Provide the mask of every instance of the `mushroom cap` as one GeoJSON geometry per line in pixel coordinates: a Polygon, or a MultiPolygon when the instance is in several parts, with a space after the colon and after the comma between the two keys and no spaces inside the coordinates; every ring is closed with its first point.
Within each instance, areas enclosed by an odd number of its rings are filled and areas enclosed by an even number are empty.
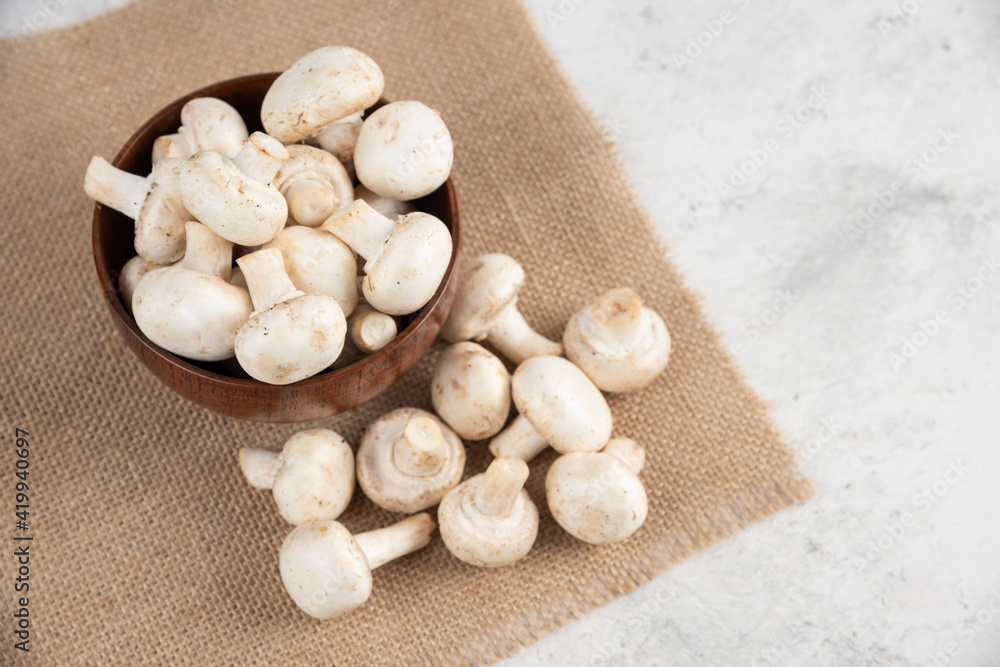
{"type": "Polygon", "coordinates": [[[512,396],[519,413],[527,419],[542,438],[560,453],[575,451],[599,451],[607,442],[612,432],[612,416],[605,398],[582,370],[564,358],[552,356],[537,356],[524,361],[515,371],[512,377],[512,396]]]}
{"type": "Polygon", "coordinates": [[[160,264],[144,258],[140,255],[136,255],[124,264],[118,279],[118,286],[126,308],[131,314],[132,310],[132,300],[136,287],[143,276],[151,270],[163,267],[160,264]]]}
{"type": "Polygon", "coordinates": [[[317,374],[332,364],[343,349],[346,332],[346,320],[341,309],[333,298],[323,295],[303,295],[277,303],[271,308],[254,316],[241,327],[236,335],[235,352],[242,368],[254,379],[271,384],[290,384],[317,374]]]}
{"type": "Polygon", "coordinates": [[[372,106],[380,97],[384,88],[384,76],[375,61],[360,51],[346,46],[326,46],[318,49],[302,57],[276,79],[266,94],[261,107],[261,120],[268,134],[285,144],[298,142],[328,124],[372,106]]]}
{"type": "Polygon", "coordinates": [[[279,555],[279,567],[283,585],[295,604],[308,615],[320,619],[328,619],[350,611],[364,604],[371,595],[372,577],[368,562],[359,545],[347,529],[336,521],[328,521],[300,525],[290,532],[283,542],[279,555]]]}
{"type": "Polygon", "coordinates": [[[137,253],[146,258],[161,264],[167,264],[177,261],[185,254],[185,224],[192,219],[182,201],[180,190],[180,175],[185,161],[178,159],[166,159],[154,165],[150,177],[150,189],[135,221],[135,237],[134,242],[137,253]]]}
{"type": "Polygon", "coordinates": [[[437,112],[418,101],[399,101],[384,105],[369,115],[362,125],[354,150],[354,164],[357,177],[367,188],[384,197],[399,200],[411,200],[431,193],[447,180],[453,164],[453,142],[446,125],[437,112]]]}
{"type": "Polygon", "coordinates": [[[285,199],[277,188],[249,177],[241,171],[229,157],[215,152],[200,152],[185,163],[180,173],[180,192],[184,205],[191,214],[217,234],[233,243],[245,246],[261,245],[273,239],[284,226],[288,215],[288,207],[285,199]]]}
{"type": "Polygon", "coordinates": [[[334,298],[346,317],[353,312],[358,303],[357,282],[357,261],[355,253],[337,237],[322,230],[297,225],[284,229],[262,248],[274,248],[281,252],[285,269],[294,286],[307,294],[321,294],[334,298]]]}
{"type": "Polygon", "coordinates": [[[643,389],[654,381],[668,364],[671,348],[671,338],[663,319],[652,309],[642,306],[638,295],[630,289],[622,288],[607,292],[572,316],[566,327],[563,338],[566,356],[586,373],[598,388],[607,392],[622,393],[643,389]],[[609,322],[617,319],[628,320],[630,329],[627,333],[609,322]]]}
{"type": "Polygon", "coordinates": [[[145,335],[156,344],[173,353],[189,359],[201,361],[219,361],[233,356],[237,331],[247,322],[253,310],[251,299],[247,290],[230,284],[216,276],[175,266],[153,269],[145,274],[139,282],[133,295],[132,308],[136,323],[145,335]]]}
{"type": "Polygon", "coordinates": [[[572,452],[561,456],[550,466],[546,479],[546,495],[552,515],[561,526],[574,537],[592,544],[604,544],[624,540],[633,534],[644,522],[648,513],[648,501],[646,491],[639,477],[615,456],[602,452],[572,452]]]}
{"type": "MultiPolygon", "coordinates": [[[[342,163],[327,151],[307,145],[291,145],[286,147],[290,157],[282,164],[275,177],[273,183],[286,199],[290,213],[297,223],[313,227],[318,226],[338,209],[354,201],[354,189],[351,179],[342,163]],[[298,181],[311,181],[326,192],[329,197],[322,210],[302,210],[302,201],[296,200],[293,185],[298,181]],[[315,220],[319,220],[314,224],[309,224],[315,220]]],[[[309,200],[310,207],[315,207],[317,198],[309,200]]]]}
{"type": "Polygon", "coordinates": [[[380,196],[370,190],[363,185],[358,185],[354,190],[354,197],[363,200],[373,209],[384,216],[394,220],[401,216],[414,212],[416,208],[412,203],[404,201],[400,201],[380,196]]]}
{"type": "Polygon", "coordinates": [[[239,151],[243,143],[249,136],[246,124],[236,109],[222,100],[212,97],[203,97],[190,100],[182,107],[180,116],[182,125],[179,132],[186,137],[192,153],[202,151],[214,151],[232,157],[239,151]]]}
{"type": "Polygon", "coordinates": [[[481,567],[499,567],[511,564],[523,558],[531,549],[537,536],[538,526],[538,510],[527,491],[522,488],[509,513],[499,516],[491,516],[479,512],[475,505],[475,493],[487,475],[479,473],[449,492],[441,502],[438,511],[438,520],[441,536],[450,552],[464,562],[481,567]]]}
{"type": "Polygon", "coordinates": [[[273,481],[272,490],[280,515],[293,525],[336,519],[347,507],[353,494],[355,483],[354,455],[350,446],[339,434],[327,429],[313,429],[295,433],[285,444],[280,455],[281,465],[273,481]]]}
{"type": "Polygon", "coordinates": [[[525,281],[524,270],[516,260],[506,254],[492,253],[481,255],[462,268],[454,301],[448,318],[441,329],[441,336],[451,342],[474,339],[481,340],[493,328],[505,309],[515,300],[525,281]]]}
{"type": "Polygon", "coordinates": [[[362,439],[357,455],[357,476],[359,484],[368,498],[377,505],[387,510],[409,514],[421,511],[438,503],[444,495],[461,481],[466,458],[464,445],[457,435],[435,416],[428,412],[415,408],[400,408],[385,415],[369,425],[362,439]],[[441,430],[444,441],[443,466],[435,473],[425,477],[407,475],[394,461],[394,449],[397,442],[404,437],[404,430],[411,419],[417,416],[431,419],[441,430]]]}
{"type": "Polygon", "coordinates": [[[445,349],[438,359],[431,382],[431,393],[434,409],[449,426],[461,437],[468,440],[481,440],[493,436],[502,429],[509,415],[511,401],[510,392],[511,376],[500,359],[478,344],[471,342],[459,342],[445,349]]]}
{"type": "Polygon", "coordinates": [[[365,299],[373,308],[390,315],[405,315],[417,311],[431,299],[438,288],[449,264],[453,248],[449,230],[437,217],[421,212],[415,212],[400,218],[395,229],[383,247],[382,251],[371,265],[366,267],[366,274],[362,286],[365,299]]]}

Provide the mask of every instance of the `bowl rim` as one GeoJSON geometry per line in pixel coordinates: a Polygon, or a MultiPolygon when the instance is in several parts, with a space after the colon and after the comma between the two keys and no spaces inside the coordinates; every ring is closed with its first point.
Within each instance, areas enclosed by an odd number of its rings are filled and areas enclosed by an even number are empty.
{"type": "MultiPolygon", "coordinates": [[[[441,282],[431,298],[393,341],[381,349],[339,369],[329,370],[288,385],[274,385],[251,378],[244,378],[217,373],[203,368],[158,346],[145,335],[125,308],[119,296],[120,292],[102,243],[103,239],[98,222],[105,208],[95,201],[92,219],[92,248],[99,281],[114,314],[147,351],[180,370],[205,381],[250,389],[281,389],[289,387],[305,389],[353,375],[361,364],[376,363],[379,358],[386,357],[418,335],[422,325],[428,320],[444,297],[449,283],[454,277],[462,239],[461,209],[452,174],[442,186],[454,215],[450,229],[453,251],[441,282]]],[[[123,144],[111,162],[117,168],[132,147],[166,114],[178,113],[186,102],[197,97],[211,96],[221,86],[233,86],[277,78],[279,71],[243,75],[209,84],[178,98],[164,106],[147,119],[123,144]]],[[[376,105],[389,102],[382,97],[376,105]]]]}

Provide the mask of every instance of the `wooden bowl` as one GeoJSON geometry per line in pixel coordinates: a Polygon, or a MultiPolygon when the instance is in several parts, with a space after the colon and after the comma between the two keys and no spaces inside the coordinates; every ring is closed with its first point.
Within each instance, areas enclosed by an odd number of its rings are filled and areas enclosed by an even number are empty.
{"type": "MultiPolygon", "coordinates": [[[[362,404],[386,390],[412,368],[432,344],[448,314],[455,293],[455,275],[461,244],[460,207],[452,178],[436,191],[414,202],[418,209],[437,216],[451,231],[454,253],[441,284],[427,306],[404,319],[399,336],[385,348],[351,365],[320,374],[294,384],[277,386],[234,375],[231,364],[194,362],[179,357],[154,344],[142,333],[124,306],[116,280],[124,264],[136,254],[133,245],[134,221],[114,210],[96,204],[93,219],[93,250],[97,272],[114,322],[125,342],[154,375],[184,397],[209,409],[235,418],[263,422],[302,422],[330,416],[362,404]]],[[[242,114],[250,132],[260,129],[259,108],[266,92],[279,73],[250,75],[213,84],[178,99],[154,115],[125,143],[112,164],[131,173],[143,175],[150,173],[152,144],[157,137],[177,131],[182,106],[194,97],[212,96],[228,102],[242,114]]]]}

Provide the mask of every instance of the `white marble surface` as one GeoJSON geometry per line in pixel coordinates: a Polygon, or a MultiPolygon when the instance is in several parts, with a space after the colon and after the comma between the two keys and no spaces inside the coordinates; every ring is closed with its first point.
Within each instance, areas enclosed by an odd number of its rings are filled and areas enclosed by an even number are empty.
{"type": "MultiPolygon", "coordinates": [[[[1000,100],[1000,6],[986,0],[964,2],[843,0],[837,3],[725,0],[617,3],[606,0],[528,0],[542,31],[586,102],[602,117],[622,129],[616,140],[638,191],[718,328],[724,332],[752,386],[773,402],[779,426],[802,451],[803,466],[820,491],[817,499],[778,514],[697,555],[641,589],[545,638],[504,665],[1000,665],[1000,399],[1000,265],[998,132],[1000,100]],[[745,183],[732,173],[755,155],[760,165],[745,163],[745,183]]],[[[66,24],[124,0],[2,0],[0,28],[7,33],[66,24]]]]}

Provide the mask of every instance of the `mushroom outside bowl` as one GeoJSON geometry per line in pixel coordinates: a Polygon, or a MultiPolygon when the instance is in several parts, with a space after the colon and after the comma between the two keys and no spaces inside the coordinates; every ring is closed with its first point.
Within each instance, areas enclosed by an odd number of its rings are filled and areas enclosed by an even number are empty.
{"type": "MultiPolygon", "coordinates": [[[[450,229],[454,251],[444,276],[434,296],[421,310],[398,320],[400,333],[392,343],[359,361],[339,369],[327,371],[290,385],[271,385],[238,375],[234,360],[217,363],[192,362],[170,353],[147,339],[125,307],[117,281],[124,264],[136,254],[133,243],[134,222],[122,214],[97,203],[93,217],[93,250],[97,273],[115,325],[129,348],[154,375],[182,396],[202,406],[231,417],[260,422],[301,422],[327,417],[356,407],[386,390],[414,366],[432,344],[448,314],[454,296],[461,243],[460,207],[452,177],[433,193],[412,202],[418,209],[438,217],[450,229]]],[[[180,108],[194,97],[218,97],[235,107],[242,115],[250,132],[260,129],[260,104],[278,72],[250,75],[213,84],[178,99],[154,115],[124,144],[112,164],[133,174],[149,174],[153,143],[157,137],[175,132],[180,123],[180,108]]],[[[387,103],[381,99],[369,112],[387,103]]]]}

